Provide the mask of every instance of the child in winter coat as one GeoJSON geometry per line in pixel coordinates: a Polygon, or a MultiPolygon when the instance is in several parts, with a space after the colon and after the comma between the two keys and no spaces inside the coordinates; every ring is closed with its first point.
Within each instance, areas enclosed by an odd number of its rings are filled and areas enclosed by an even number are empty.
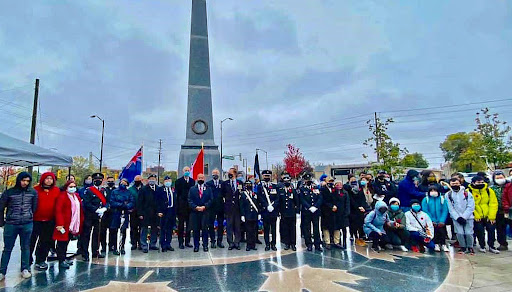
{"type": "Polygon", "coordinates": [[[375,206],[375,210],[371,211],[365,218],[364,231],[373,242],[372,245],[372,251],[378,252],[384,248],[390,242],[385,230],[384,226],[395,225],[395,222],[390,220],[389,216],[387,212],[388,209],[387,204],[383,201],[378,201],[375,206]]]}
{"type": "Polygon", "coordinates": [[[450,215],[453,221],[453,225],[460,247],[459,254],[468,253],[474,255],[473,242],[473,235],[474,217],[473,213],[475,209],[475,203],[472,194],[462,186],[458,178],[452,178],[450,181],[450,186],[451,190],[447,192],[446,197],[448,201],[448,206],[450,215]]]}
{"type": "Polygon", "coordinates": [[[485,244],[485,230],[487,230],[489,251],[497,255],[500,252],[494,246],[496,235],[496,218],[498,210],[498,203],[495,192],[490,188],[488,186],[483,177],[476,176],[472,178],[472,182],[469,188],[474,198],[475,206],[474,215],[475,225],[474,227],[480,248],[479,247],[479,252],[486,253],[485,244]]]}
{"type": "Polygon", "coordinates": [[[389,238],[392,245],[396,246],[402,251],[406,252],[409,250],[404,246],[409,244],[409,240],[410,234],[406,227],[406,222],[405,213],[400,208],[400,202],[398,198],[391,198],[389,202],[390,204],[388,213],[390,220],[395,221],[395,224],[385,228],[387,232],[389,238]]]}
{"type": "Polygon", "coordinates": [[[448,205],[444,197],[440,193],[440,189],[437,183],[429,186],[427,195],[422,201],[422,211],[428,214],[432,222],[434,229],[434,242],[435,246],[434,250],[437,252],[441,252],[441,248],[445,252],[450,252],[446,245],[447,231],[445,224],[448,216],[448,205]]]}
{"type": "Polygon", "coordinates": [[[433,251],[435,247],[433,240],[435,235],[435,231],[431,219],[427,213],[421,211],[421,206],[419,201],[415,199],[411,199],[411,209],[405,213],[406,221],[407,219],[406,225],[407,229],[410,233],[411,243],[412,247],[410,248],[415,252],[423,251],[426,246],[430,251],[433,251]]]}

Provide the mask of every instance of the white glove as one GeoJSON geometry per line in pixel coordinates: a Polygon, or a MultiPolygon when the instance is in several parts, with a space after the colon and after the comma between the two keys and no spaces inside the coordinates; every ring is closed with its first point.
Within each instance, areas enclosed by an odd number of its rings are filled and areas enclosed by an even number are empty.
{"type": "Polygon", "coordinates": [[[121,217],[121,225],[120,223],[121,227],[124,225],[125,219],[125,215],[124,215],[122,216],[121,217]]]}
{"type": "Polygon", "coordinates": [[[268,212],[271,213],[274,211],[274,207],[271,205],[270,204],[267,208],[268,212]]]}
{"type": "Polygon", "coordinates": [[[107,208],[103,207],[102,208],[98,208],[96,211],[96,212],[101,219],[102,217],[107,210],[107,208]]]}
{"type": "Polygon", "coordinates": [[[311,206],[309,210],[313,213],[314,213],[319,209],[316,207],[312,206],[312,208],[311,206]]]}
{"type": "Polygon", "coordinates": [[[242,222],[246,222],[245,216],[241,216],[241,220],[242,222]]]}
{"type": "Polygon", "coordinates": [[[258,220],[261,220],[262,218],[260,214],[258,214],[258,220]]]}
{"type": "Polygon", "coordinates": [[[509,213],[508,212],[504,214],[504,218],[507,219],[509,219],[509,213]]]}

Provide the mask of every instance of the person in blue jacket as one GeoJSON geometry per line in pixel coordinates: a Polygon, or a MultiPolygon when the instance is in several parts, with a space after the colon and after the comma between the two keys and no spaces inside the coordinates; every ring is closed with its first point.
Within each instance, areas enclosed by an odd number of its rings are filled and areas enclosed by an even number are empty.
{"type": "Polygon", "coordinates": [[[406,177],[399,183],[398,190],[398,196],[401,203],[401,207],[405,212],[410,210],[410,200],[415,199],[421,201],[426,195],[426,193],[419,191],[418,186],[420,181],[419,174],[416,170],[411,169],[407,173],[406,177]]]}
{"type": "Polygon", "coordinates": [[[449,213],[448,208],[448,203],[445,198],[441,193],[440,187],[436,184],[431,184],[428,189],[428,195],[423,199],[422,204],[422,210],[429,215],[432,221],[434,228],[434,240],[435,246],[434,250],[437,252],[441,252],[441,248],[445,252],[450,252],[446,244],[447,233],[446,224],[445,225],[449,213]]]}
{"type": "Polygon", "coordinates": [[[114,235],[110,240],[116,240],[119,228],[121,228],[121,239],[118,250],[116,246],[116,242],[109,242],[112,246],[116,247],[113,253],[116,255],[125,254],[126,231],[127,231],[129,224],[129,218],[128,211],[134,208],[135,202],[133,196],[129,190],[128,191],[129,181],[123,177],[119,184],[119,188],[114,190],[109,198],[109,202],[111,210],[112,219],[110,223],[109,230],[110,234],[114,235]]]}
{"type": "Polygon", "coordinates": [[[388,208],[387,204],[383,201],[376,201],[375,209],[366,216],[363,229],[366,234],[373,241],[372,245],[372,249],[374,252],[378,252],[391,242],[390,241],[385,230],[385,226],[396,226],[396,223],[390,219],[388,212],[387,214],[388,208]]]}

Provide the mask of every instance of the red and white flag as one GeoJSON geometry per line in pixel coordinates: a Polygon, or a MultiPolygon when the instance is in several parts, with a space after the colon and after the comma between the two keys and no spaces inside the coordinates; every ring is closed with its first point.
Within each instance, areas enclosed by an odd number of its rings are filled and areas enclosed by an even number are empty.
{"type": "Polygon", "coordinates": [[[204,151],[203,147],[202,147],[199,153],[194,162],[191,166],[191,170],[192,178],[195,180],[197,180],[197,176],[200,174],[204,174],[204,151]]]}

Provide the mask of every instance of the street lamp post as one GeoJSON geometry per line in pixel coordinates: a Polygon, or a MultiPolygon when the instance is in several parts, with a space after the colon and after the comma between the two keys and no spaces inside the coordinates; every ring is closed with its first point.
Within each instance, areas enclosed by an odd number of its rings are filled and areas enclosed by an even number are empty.
{"type": "Polygon", "coordinates": [[[227,120],[233,120],[233,119],[229,117],[222,120],[221,119],[220,126],[221,137],[220,140],[220,151],[221,159],[220,163],[221,171],[220,169],[221,175],[222,178],[223,174],[223,122],[225,122],[227,120]]]}
{"type": "Polygon", "coordinates": [[[268,171],[268,152],[262,149],[257,148],[256,151],[256,152],[261,151],[263,151],[266,155],[266,168],[268,171]]]}
{"type": "Polygon", "coordinates": [[[105,122],[103,119],[96,115],[93,115],[89,117],[92,118],[98,118],[102,123],[102,133],[101,142],[100,159],[100,168],[99,166],[100,172],[102,172],[102,168],[103,154],[104,134],[105,122]]]}

